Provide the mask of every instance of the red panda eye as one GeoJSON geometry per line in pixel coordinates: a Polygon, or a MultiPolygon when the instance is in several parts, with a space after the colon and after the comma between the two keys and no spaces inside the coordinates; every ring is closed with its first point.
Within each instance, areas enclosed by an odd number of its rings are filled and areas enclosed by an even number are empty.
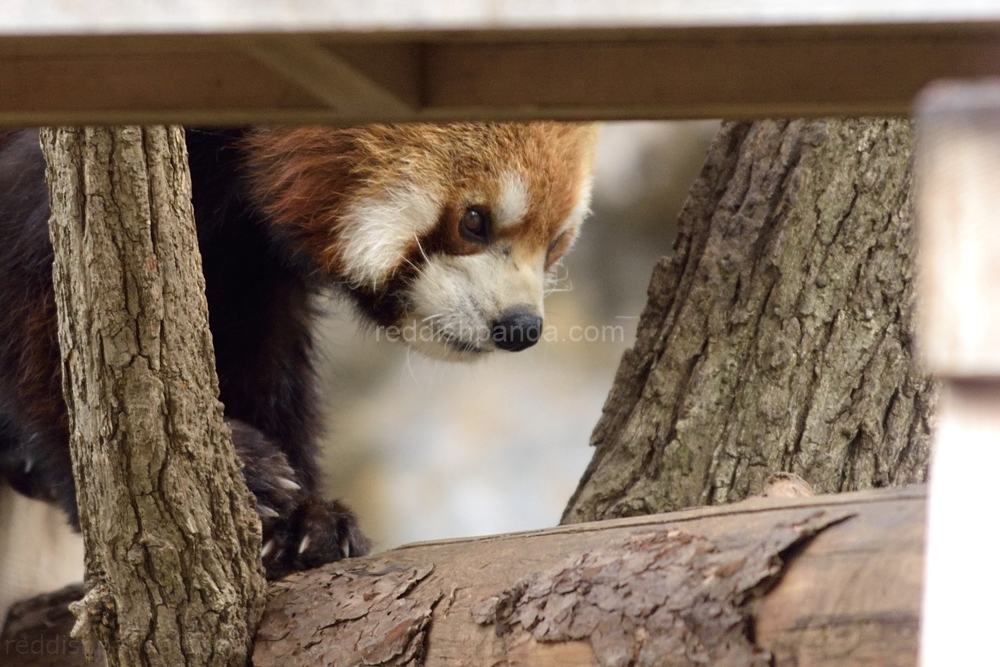
{"type": "Polygon", "coordinates": [[[468,241],[479,244],[484,244],[488,243],[490,229],[488,213],[481,207],[469,207],[464,213],[459,222],[459,231],[461,236],[468,241]]]}

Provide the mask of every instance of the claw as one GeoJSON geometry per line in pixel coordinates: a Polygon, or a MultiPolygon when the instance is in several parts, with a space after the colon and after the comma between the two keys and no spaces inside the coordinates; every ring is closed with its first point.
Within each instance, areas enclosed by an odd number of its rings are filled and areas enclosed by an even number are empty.
{"type": "Polygon", "coordinates": [[[301,554],[308,548],[310,541],[310,536],[306,535],[301,541],[298,549],[298,553],[301,554]]]}
{"type": "Polygon", "coordinates": [[[350,558],[351,555],[350,542],[348,538],[344,538],[341,543],[341,550],[343,554],[344,558],[350,558]]]}
{"type": "Polygon", "coordinates": [[[261,517],[266,518],[277,518],[281,515],[277,511],[270,507],[269,506],[258,503],[256,507],[258,513],[261,517]]]}
{"type": "Polygon", "coordinates": [[[267,542],[263,547],[261,552],[261,556],[262,560],[267,558],[271,553],[274,549],[275,545],[275,541],[272,539],[267,542]]]}
{"type": "Polygon", "coordinates": [[[34,465],[34,461],[33,459],[29,459],[25,462],[24,469],[24,474],[26,474],[30,473],[34,465]]]}
{"type": "Polygon", "coordinates": [[[301,490],[301,486],[292,480],[290,479],[278,477],[277,482],[278,486],[284,489],[293,491],[297,491],[301,490]]]}

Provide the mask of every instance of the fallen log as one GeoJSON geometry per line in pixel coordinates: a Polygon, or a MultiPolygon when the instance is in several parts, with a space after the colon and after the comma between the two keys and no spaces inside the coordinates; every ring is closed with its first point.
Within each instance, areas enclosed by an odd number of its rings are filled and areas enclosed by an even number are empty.
{"type": "MultiPolygon", "coordinates": [[[[256,667],[291,667],[319,665],[504,666],[678,665],[899,666],[916,664],[923,553],[925,494],[922,486],[808,498],[757,498],[733,505],[489,537],[417,544],[291,576],[271,586],[267,610],[257,635],[253,659],[256,667]]],[[[36,666],[57,664],[29,650],[45,651],[45,642],[62,652],[60,665],[83,663],[56,611],[46,615],[28,607],[39,598],[13,608],[1,640],[0,665],[36,666]]]]}

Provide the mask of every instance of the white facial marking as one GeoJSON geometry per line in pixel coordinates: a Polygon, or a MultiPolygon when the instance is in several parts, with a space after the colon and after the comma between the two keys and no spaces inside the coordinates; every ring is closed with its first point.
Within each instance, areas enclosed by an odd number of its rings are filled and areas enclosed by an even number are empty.
{"type": "Polygon", "coordinates": [[[426,264],[412,287],[411,296],[414,308],[411,316],[419,334],[409,342],[426,354],[440,358],[458,358],[476,353],[471,351],[463,354],[454,343],[466,344],[482,353],[494,349],[491,337],[491,324],[510,308],[517,306],[534,308],[539,316],[543,316],[543,275],[540,266],[517,266],[501,253],[482,253],[468,256],[435,256],[426,264]]]}
{"type": "Polygon", "coordinates": [[[440,207],[438,199],[430,192],[413,185],[403,185],[388,189],[378,195],[363,199],[349,209],[343,217],[344,225],[340,235],[343,245],[342,257],[348,279],[357,284],[366,284],[376,288],[380,282],[387,280],[400,265],[405,252],[418,237],[430,231],[437,223],[440,207]]]}
{"type": "Polygon", "coordinates": [[[529,203],[529,195],[527,187],[522,177],[513,171],[505,171],[501,176],[500,182],[501,186],[499,198],[495,206],[495,223],[500,227],[507,227],[517,223],[528,213],[529,203]]]}
{"type": "MultiPolygon", "coordinates": [[[[491,251],[461,256],[437,254],[428,257],[408,290],[409,304],[407,316],[400,325],[409,344],[432,357],[447,359],[469,359],[496,348],[492,340],[492,324],[512,307],[529,308],[544,317],[543,299],[546,281],[544,251],[529,261],[514,262],[509,252],[497,247],[491,251]]],[[[502,227],[521,223],[529,209],[529,194],[524,180],[512,170],[501,175],[499,199],[494,203],[494,223],[502,227]]],[[[433,197],[407,191],[407,197],[428,202],[424,205],[408,201],[406,209],[411,221],[411,230],[419,226],[425,232],[435,225],[439,207],[433,197]],[[423,208],[426,222],[416,224],[412,213],[423,208]]],[[[561,230],[574,234],[590,208],[592,181],[588,178],[581,183],[576,204],[563,222],[561,230]]],[[[379,214],[386,223],[400,215],[401,207],[389,208],[380,197],[366,202],[367,215],[379,214]]],[[[408,236],[397,235],[401,248],[410,247],[414,232],[410,231],[408,236]]],[[[386,266],[397,267],[399,249],[394,255],[385,254],[386,266]]]]}

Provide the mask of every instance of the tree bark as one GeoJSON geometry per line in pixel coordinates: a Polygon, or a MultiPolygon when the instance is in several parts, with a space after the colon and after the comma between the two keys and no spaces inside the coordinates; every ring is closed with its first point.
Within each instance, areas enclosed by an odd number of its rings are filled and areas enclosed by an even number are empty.
{"type": "Polygon", "coordinates": [[[55,252],[54,280],[58,313],[64,395],[70,416],[71,446],[81,527],[85,541],[88,595],[76,610],[79,633],[85,641],[92,632],[101,639],[110,665],[245,665],[266,592],[260,562],[260,527],[222,414],[191,201],[191,186],[182,128],[123,128],[47,129],[42,132],[52,210],[50,232],[55,252]]]}
{"type": "MultiPolygon", "coordinates": [[[[527,533],[412,545],[367,558],[338,562],[276,582],[255,644],[255,667],[310,667],[314,665],[364,665],[442,667],[474,665],[557,665],[564,667],[623,665],[642,667],[697,665],[812,667],[913,666],[917,655],[925,500],[922,488],[905,488],[827,497],[783,499],[761,498],[723,507],[585,524],[527,533]]],[[[57,611],[74,593],[69,591],[16,605],[3,636],[0,667],[83,666],[79,650],[65,637],[68,619],[57,611]],[[63,659],[57,663],[44,653],[46,645],[63,659]]]]}
{"type": "Polygon", "coordinates": [[[592,439],[596,452],[564,514],[565,523],[677,510],[689,506],[732,502],[759,492],[770,474],[781,470],[799,474],[821,493],[920,482],[926,475],[931,417],[937,394],[935,385],[916,364],[913,357],[914,247],[911,195],[912,134],[908,121],[879,119],[827,120],[726,123],[713,143],[706,164],[680,216],[675,253],[655,267],[635,346],[625,354],[592,439]]]}

